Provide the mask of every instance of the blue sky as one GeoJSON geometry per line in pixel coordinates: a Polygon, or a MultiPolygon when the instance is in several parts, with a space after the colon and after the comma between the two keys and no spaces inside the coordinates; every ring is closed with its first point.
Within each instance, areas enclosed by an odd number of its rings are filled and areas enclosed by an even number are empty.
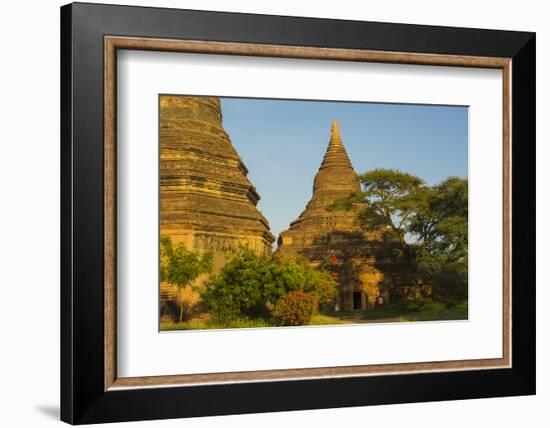
{"type": "Polygon", "coordinates": [[[314,177],[319,167],[329,141],[332,120],[340,122],[340,132],[356,173],[362,173],[375,168],[394,168],[419,176],[429,184],[435,184],[450,176],[467,177],[468,165],[468,107],[310,101],[222,98],[223,125],[236,149],[249,170],[248,176],[262,198],[257,206],[269,221],[272,233],[277,237],[304,209],[311,196],[314,177]]]}

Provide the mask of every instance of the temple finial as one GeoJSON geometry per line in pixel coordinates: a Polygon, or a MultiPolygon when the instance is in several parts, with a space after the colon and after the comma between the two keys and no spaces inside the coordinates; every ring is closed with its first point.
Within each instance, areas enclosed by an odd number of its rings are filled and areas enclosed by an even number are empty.
{"type": "Polygon", "coordinates": [[[340,134],[339,125],[338,121],[334,120],[332,124],[331,133],[331,139],[341,139],[340,134]]]}
{"type": "Polygon", "coordinates": [[[323,159],[320,169],[322,169],[334,166],[339,167],[344,167],[352,169],[352,166],[340,135],[339,123],[335,120],[332,124],[330,140],[323,159]]]}

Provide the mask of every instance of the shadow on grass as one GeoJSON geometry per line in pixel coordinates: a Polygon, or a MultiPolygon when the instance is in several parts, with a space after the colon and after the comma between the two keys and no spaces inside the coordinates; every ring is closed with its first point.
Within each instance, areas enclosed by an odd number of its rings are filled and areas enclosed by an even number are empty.
{"type": "Polygon", "coordinates": [[[420,321],[459,320],[463,320],[468,319],[468,310],[467,301],[442,303],[430,300],[422,300],[415,302],[397,302],[386,306],[365,311],[342,311],[335,313],[327,314],[332,317],[349,322],[361,323],[366,322],[397,322],[420,321]]]}

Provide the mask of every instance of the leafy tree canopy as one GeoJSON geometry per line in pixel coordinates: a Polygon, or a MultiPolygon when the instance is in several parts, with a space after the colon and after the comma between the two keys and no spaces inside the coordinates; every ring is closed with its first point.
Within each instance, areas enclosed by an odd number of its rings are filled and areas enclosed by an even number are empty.
{"type": "Polygon", "coordinates": [[[410,230],[415,214],[426,208],[427,187],[421,179],[412,175],[391,169],[375,169],[360,176],[363,191],[352,195],[348,198],[338,200],[328,209],[346,209],[359,208],[358,215],[358,223],[368,230],[377,230],[383,227],[390,229],[400,238],[404,240],[406,235],[410,230]]]}
{"type": "Polygon", "coordinates": [[[468,184],[467,180],[451,177],[432,188],[427,199],[427,207],[416,215],[411,225],[411,233],[421,237],[429,252],[444,254],[450,263],[458,261],[467,255],[468,235],[468,184]]]}

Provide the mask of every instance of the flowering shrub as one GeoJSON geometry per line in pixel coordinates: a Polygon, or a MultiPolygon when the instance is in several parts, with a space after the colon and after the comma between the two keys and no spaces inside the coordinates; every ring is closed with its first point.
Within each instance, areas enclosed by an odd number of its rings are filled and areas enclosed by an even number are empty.
{"type": "Polygon", "coordinates": [[[305,325],[310,321],[318,303],[318,299],[312,294],[299,291],[292,291],[280,297],[276,304],[272,314],[282,325],[288,325],[292,326],[305,325]]]}
{"type": "MultiPolygon", "coordinates": [[[[307,260],[299,259],[281,259],[274,257],[260,257],[248,248],[241,248],[227,262],[217,275],[212,276],[200,291],[203,305],[217,323],[228,323],[232,320],[243,318],[270,317],[272,311],[280,299],[292,292],[298,291],[309,296],[315,300],[314,309],[319,305],[331,305],[336,294],[336,283],[331,277],[328,271],[313,268],[307,260]]],[[[287,318],[281,317],[278,321],[287,318]]]]}

